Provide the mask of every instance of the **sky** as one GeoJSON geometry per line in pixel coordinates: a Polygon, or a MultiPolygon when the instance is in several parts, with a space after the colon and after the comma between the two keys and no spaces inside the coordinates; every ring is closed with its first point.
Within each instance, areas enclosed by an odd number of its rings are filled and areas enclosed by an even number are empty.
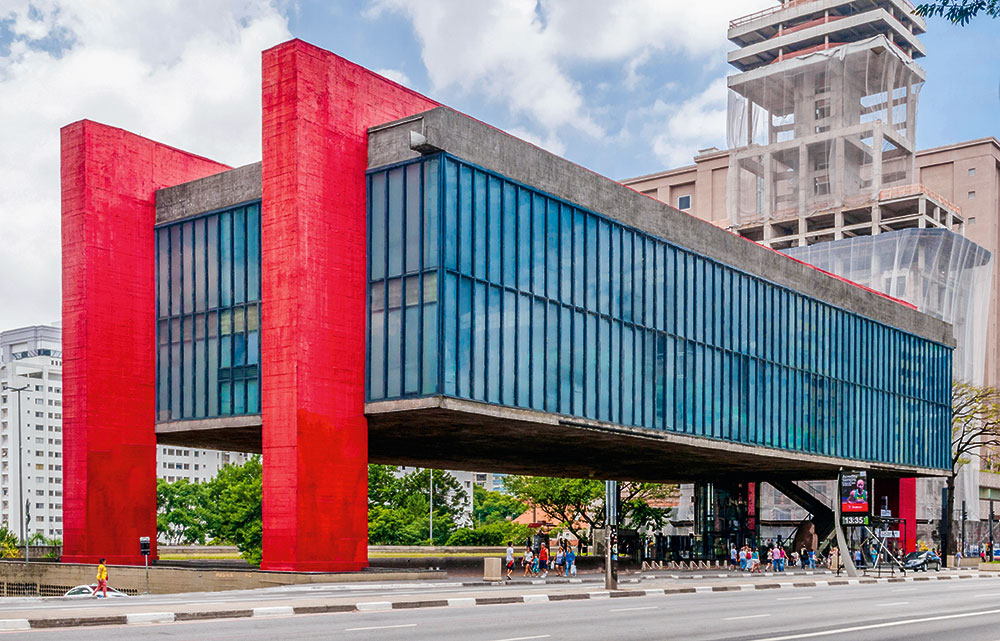
{"type": "MultiPolygon", "coordinates": [[[[772,0],[205,0],[0,0],[0,329],[51,322],[60,317],[59,127],[86,117],[236,166],[260,160],[260,51],[295,36],[332,51],[470,115],[530,141],[609,177],[620,179],[689,164],[699,148],[726,146],[727,20],[776,4],[772,0]]],[[[922,148],[1000,134],[1000,21],[982,18],[963,28],[932,19],[923,38],[929,55],[920,61],[929,76],[920,96],[917,143],[922,148]]]]}

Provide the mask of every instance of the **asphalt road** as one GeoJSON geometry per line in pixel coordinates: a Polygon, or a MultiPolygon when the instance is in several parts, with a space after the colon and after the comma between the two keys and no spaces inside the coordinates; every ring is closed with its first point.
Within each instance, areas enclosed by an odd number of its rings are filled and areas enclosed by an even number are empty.
{"type": "Polygon", "coordinates": [[[748,641],[792,641],[798,639],[822,639],[859,641],[897,639],[912,641],[1000,641],[1000,583],[995,579],[969,579],[961,581],[877,584],[740,592],[720,592],[526,604],[437,608],[160,624],[30,631],[9,633],[13,637],[33,640],[202,639],[241,641],[289,639],[375,639],[387,641],[426,639],[437,641],[621,640],[748,641]]]}

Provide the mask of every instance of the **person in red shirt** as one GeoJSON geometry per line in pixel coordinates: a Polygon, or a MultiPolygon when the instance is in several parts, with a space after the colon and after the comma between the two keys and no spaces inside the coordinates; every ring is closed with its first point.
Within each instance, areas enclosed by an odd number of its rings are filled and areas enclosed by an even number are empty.
{"type": "Polygon", "coordinates": [[[548,570],[548,566],[549,554],[548,544],[543,542],[540,550],[539,557],[539,564],[542,578],[547,577],[548,570]]]}

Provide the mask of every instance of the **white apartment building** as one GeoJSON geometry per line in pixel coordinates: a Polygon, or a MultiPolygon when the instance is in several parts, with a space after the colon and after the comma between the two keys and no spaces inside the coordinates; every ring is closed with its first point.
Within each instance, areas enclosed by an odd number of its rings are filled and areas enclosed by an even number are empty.
{"type": "Polygon", "coordinates": [[[4,525],[19,536],[31,536],[38,533],[48,537],[62,538],[62,382],[61,329],[53,326],[33,326],[0,333],[0,457],[0,525],[4,525]],[[25,528],[25,505],[29,519],[25,528]]]}
{"type": "MultiPolygon", "coordinates": [[[[0,332],[0,472],[0,523],[19,536],[31,536],[38,533],[50,538],[62,538],[63,463],[62,458],[62,373],[61,328],[57,325],[38,325],[0,332]],[[22,528],[26,502],[29,519],[26,533],[22,528]]],[[[157,446],[157,475],[171,483],[183,478],[193,482],[201,482],[212,478],[225,464],[246,462],[248,454],[163,446],[157,446]]]]}

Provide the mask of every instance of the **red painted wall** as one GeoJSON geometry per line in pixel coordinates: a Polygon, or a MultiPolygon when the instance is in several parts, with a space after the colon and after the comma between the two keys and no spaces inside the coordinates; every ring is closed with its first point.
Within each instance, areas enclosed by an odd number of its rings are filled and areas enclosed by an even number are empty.
{"type": "Polygon", "coordinates": [[[123,130],[88,121],[78,121],[61,130],[63,345],[63,471],[63,561],[91,563],[103,556],[116,564],[143,564],[138,537],[150,536],[155,550],[156,525],[155,396],[155,287],[154,254],[155,190],[223,171],[229,167],[149,140],[123,130]]]}
{"type": "Polygon", "coordinates": [[[916,478],[875,478],[874,485],[872,511],[872,516],[877,518],[883,505],[884,498],[888,499],[887,503],[893,517],[905,520],[905,540],[900,542],[907,553],[915,550],[917,538],[916,533],[916,478]]]}
{"type": "Polygon", "coordinates": [[[367,566],[367,424],[364,414],[366,260],[366,208],[367,128],[439,106],[430,100],[327,51],[294,39],[263,52],[262,352],[263,490],[263,569],[315,571],[356,570],[367,566]]]}

